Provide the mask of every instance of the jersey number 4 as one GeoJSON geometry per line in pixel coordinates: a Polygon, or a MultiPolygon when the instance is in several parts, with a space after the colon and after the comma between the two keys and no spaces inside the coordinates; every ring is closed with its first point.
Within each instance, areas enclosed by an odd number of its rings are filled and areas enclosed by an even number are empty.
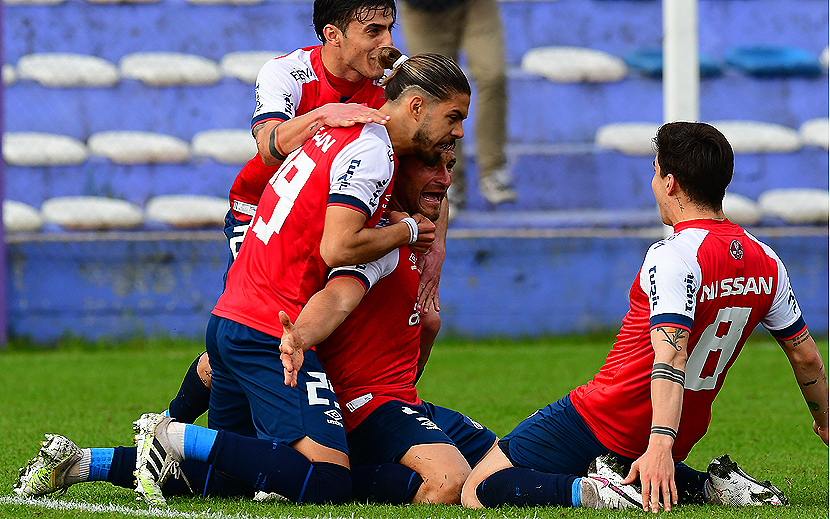
{"type": "Polygon", "coordinates": [[[295,202],[301,190],[310,177],[316,164],[304,151],[300,151],[281,167],[275,176],[270,182],[279,198],[267,223],[260,214],[252,229],[255,234],[263,243],[267,245],[272,235],[279,233],[295,202]],[[286,179],[291,172],[295,172],[290,181],[286,179]]]}
{"type": "Polygon", "coordinates": [[[727,307],[719,310],[715,321],[705,329],[691,353],[686,364],[686,373],[685,388],[693,391],[708,390],[714,389],[720,376],[733,356],[749,319],[752,309],[747,307],[727,307]]]}

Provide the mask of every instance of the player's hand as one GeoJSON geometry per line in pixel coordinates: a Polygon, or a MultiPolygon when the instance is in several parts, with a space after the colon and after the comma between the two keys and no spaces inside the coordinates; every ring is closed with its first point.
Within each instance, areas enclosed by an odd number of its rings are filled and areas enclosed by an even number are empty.
{"type": "Polygon", "coordinates": [[[418,256],[417,264],[420,274],[420,279],[418,299],[418,309],[422,312],[428,312],[432,306],[436,311],[440,311],[439,302],[439,284],[441,275],[442,267],[446,252],[443,247],[439,248],[436,242],[428,250],[418,256]]]}
{"type": "Polygon", "coordinates": [[[390,117],[376,109],[370,108],[362,104],[352,103],[330,103],[318,108],[322,124],[332,127],[347,127],[359,123],[371,123],[386,124],[390,117]]]}
{"type": "Polygon", "coordinates": [[[818,426],[817,422],[815,420],[813,423],[813,429],[816,434],[819,435],[822,440],[826,445],[830,445],[828,442],[829,438],[828,437],[828,432],[830,432],[827,427],[822,428],[818,426]]]}
{"type": "Polygon", "coordinates": [[[286,312],[280,310],[279,315],[280,322],[283,326],[283,334],[280,343],[280,356],[284,369],[284,384],[291,387],[297,387],[297,375],[304,362],[304,342],[295,328],[286,312]]]}
{"type": "Polygon", "coordinates": [[[630,484],[635,482],[639,476],[641,486],[643,510],[658,514],[661,501],[666,512],[670,511],[672,505],[676,505],[678,501],[678,494],[674,476],[675,464],[671,454],[671,449],[662,449],[650,447],[643,455],[632,463],[628,476],[621,483],[630,484]]]}
{"type": "Polygon", "coordinates": [[[418,237],[416,242],[409,245],[410,249],[417,253],[424,253],[428,251],[435,239],[435,235],[436,227],[434,223],[423,215],[417,213],[411,216],[416,221],[418,228],[418,237]]]}

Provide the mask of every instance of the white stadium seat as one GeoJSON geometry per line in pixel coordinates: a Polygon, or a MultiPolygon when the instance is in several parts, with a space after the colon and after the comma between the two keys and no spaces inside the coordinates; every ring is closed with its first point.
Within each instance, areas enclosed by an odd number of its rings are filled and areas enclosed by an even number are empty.
{"type": "Polygon", "coordinates": [[[86,0],[87,2],[95,4],[142,4],[155,3],[159,3],[163,0],[86,0]]]}
{"type": "Polygon", "coordinates": [[[21,79],[28,79],[36,81],[47,87],[110,87],[120,82],[120,77],[117,67],[108,61],[95,56],[65,53],[36,53],[23,56],[17,62],[17,71],[21,79]]]}
{"type": "Polygon", "coordinates": [[[627,155],[636,156],[647,156],[655,154],[652,141],[658,130],[660,124],[641,122],[632,122],[630,123],[615,123],[602,126],[596,133],[595,144],[602,148],[616,150],[627,155]]]}
{"type": "Polygon", "coordinates": [[[2,147],[3,158],[7,164],[15,166],[56,166],[75,165],[83,163],[87,160],[89,153],[87,147],[80,141],[69,136],[35,132],[11,132],[3,134],[2,147]]]}
{"type": "Polygon", "coordinates": [[[230,129],[226,130],[209,130],[201,132],[195,135],[192,141],[193,155],[210,157],[219,162],[225,164],[244,164],[257,154],[256,142],[249,130],[239,130],[230,129]]]}
{"type": "Polygon", "coordinates": [[[119,61],[122,77],[138,80],[150,86],[161,87],[183,85],[193,86],[210,85],[217,83],[221,78],[219,66],[215,61],[198,55],[170,52],[140,52],[125,56],[119,61]]]}
{"type": "Polygon", "coordinates": [[[140,207],[124,200],[91,196],[72,196],[48,199],[41,205],[41,214],[46,222],[59,225],[67,229],[78,230],[131,229],[141,226],[143,222],[143,214],[140,207]]]}
{"type": "Polygon", "coordinates": [[[796,151],[802,147],[801,138],[796,130],[775,124],[752,121],[712,121],[711,124],[721,131],[731,144],[735,153],[786,153],[796,151]]]}
{"type": "Polygon", "coordinates": [[[188,143],[176,137],[148,132],[132,131],[110,131],[93,134],[89,139],[88,144],[90,151],[93,155],[107,157],[112,161],[119,164],[183,163],[190,159],[190,148],[188,143]]]}
{"type": "Polygon", "coordinates": [[[284,53],[269,51],[245,51],[241,52],[232,52],[225,55],[220,62],[220,68],[224,76],[229,77],[234,77],[248,84],[255,84],[258,73],[264,64],[268,61],[284,54],[284,53]]]}
{"type": "Polygon", "coordinates": [[[252,5],[264,3],[265,0],[186,0],[188,3],[196,5],[252,5]]]}
{"type": "Polygon", "coordinates": [[[542,76],[554,82],[572,83],[581,82],[613,82],[621,80],[628,72],[628,67],[622,59],[602,51],[585,48],[561,46],[563,47],[541,47],[532,49],[523,56],[521,63],[521,67],[524,71],[542,76]]]}
{"type": "Polygon", "coordinates": [[[37,209],[24,203],[10,200],[4,200],[2,208],[2,216],[5,232],[30,232],[39,230],[43,225],[43,219],[37,209]]]}
{"type": "Polygon", "coordinates": [[[726,217],[734,223],[741,225],[754,225],[758,223],[762,217],[762,213],[757,203],[749,198],[736,194],[727,192],[723,200],[723,210],[726,217]]]}
{"type": "Polygon", "coordinates": [[[17,78],[17,74],[13,66],[9,64],[2,64],[2,82],[4,86],[10,85],[16,82],[17,78]]]}
{"type": "Polygon", "coordinates": [[[830,194],[827,190],[810,188],[772,189],[761,194],[758,201],[759,206],[765,215],[778,217],[790,224],[800,224],[823,223],[828,222],[828,207],[830,203],[830,194]]]}
{"type": "Polygon", "coordinates": [[[826,68],[830,67],[830,47],[825,47],[820,56],[820,63],[826,68]]]}
{"type": "Polygon", "coordinates": [[[2,3],[7,6],[18,5],[56,5],[64,3],[67,0],[3,0],[2,3]]]}
{"type": "Polygon", "coordinates": [[[229,199],[197,195],[162,195],[150,199],[145,206],[145,212],[147,220],[160,221],[179,228],[223,227],[225,216],[229,208],[229,199]]]}
{"type": "Polygon", "coordinates": [[[818,118],[807,121],[800,126],[799,133],[802,141],[804,145],[813,145],[822,147],[829,150],[830,144],[830,119],[826,118],[818,118]]]}

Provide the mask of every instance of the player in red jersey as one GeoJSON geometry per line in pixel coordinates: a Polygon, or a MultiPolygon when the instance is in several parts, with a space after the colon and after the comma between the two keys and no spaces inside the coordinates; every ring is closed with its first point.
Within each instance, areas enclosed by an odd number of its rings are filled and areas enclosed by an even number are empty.
{"type": "MultiPolygon", "coordinates": [[[[389,463],[399,463],[417,471],[422,481],[410,498],[413,503],[459,503],[462,485],[470,470],[495,444],[496,435],[460,413],[422,401],[417,395],[415,384],[420,364],[428,353],[420,349],[420,323],[417,301],[419,279],[416,252],[404,246],[371,263],[332,269],[325,288],[313,296],[293,325],[285,311],[279,314],[285,328],[280,346],[288,385],[297,385],[297,373],[304,364],[304,353],[313,345],[340,402],[353,468],[389,463]]],[[[451,182],[451,169],[455,160],[450,152],[437,167],[425,168],[410,156],[402,159],[390,204],[392,210],[423,214],[434,221],[438,216],[441,203],[451,182]]]]}
{"type": "Polygon", "coordinates": [[[702,502],[743,505],[787,503],[786,497],[770,483],[754,481],[725,456],[714,460],[706,473],[695,471],[681,463],[707,430],[713,402],[729,369],[754,328],[760,323],[777,339],[789,360],[813,418],[814,431],[828,444],[828,385],[822,358],[803,320],[784,266],[773,250],[724,217],[722,205],[725,190],[731,179],[734,159],[731,146],[721,133],[708,124],[680,122],[662,125],[654,141],[657,152],[652,186],[663,222],[674,227],[673,235],[652,245],[630,292],[630,309],[603,367],[590,382],[571,391],[566,397],[542,409],[520,424],[474,469],[464,487],[461,501],[468,507],[547,504],[601,508],[638,507],[656,513],[661,502],[666,511],[679,502],[702,502]]]}
{"type": "MultiPolygon", "coordinates": [[[[256,108],[252,118],[252,132],[258,140],[259,154],[248,161],[236,178],[229,192],[230,208],[226,216],[224,229],[230,248],[229,267],[235,258],[266,185],[281,164],[285,154],[296,149],[312,136],[320,126],[343,127],[366,122],[386,123],[388,116],[377,110],[385,101],[383,88],[377,82],[385,72],[378,60],[379,49],[392,44],[391,31],[395,21],[395,3],[391,0],[314,0],[313,23],[322,45],[303,48],[267,62],[259,73],[256,89],[256,108]]],[[[447,206],[436,227],[436,239],[428,252],[421,255],[422,281],[419,301],[422,311],[424,348],[429,348],[440,328],[438,309],[438,284],[445,252],[447,217],[447,206]]],[[[180,421],[191,422],[206,411],[208,406],[211,369],[207,353],[202,353],[189,367],[177,396],[170,402],[167,414],[180,421]]]]}

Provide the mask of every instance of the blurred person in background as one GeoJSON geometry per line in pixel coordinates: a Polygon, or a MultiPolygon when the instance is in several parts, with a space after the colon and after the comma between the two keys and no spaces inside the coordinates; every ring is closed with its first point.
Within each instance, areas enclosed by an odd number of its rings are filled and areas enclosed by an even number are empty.
{"type": "MultiPolygon", "coordinates": [[[[479,192],[492,205],[515,201],[518,195],[511,186],[513,178],[506,166],[505,152],[507,103],[503,28],[497,0],[402,0],[399,4],[406,48],[410,53],[434,52],[448,56],[458,62],[459,51],[463,51],[475,91],[475,145],[479,192]]],[[[450,203],[450,219],[465,205],[467,184],[463,154],[458,147],[455,154],[458,160],[454,173],[453,185],[448,196],[450,203]]]]}

